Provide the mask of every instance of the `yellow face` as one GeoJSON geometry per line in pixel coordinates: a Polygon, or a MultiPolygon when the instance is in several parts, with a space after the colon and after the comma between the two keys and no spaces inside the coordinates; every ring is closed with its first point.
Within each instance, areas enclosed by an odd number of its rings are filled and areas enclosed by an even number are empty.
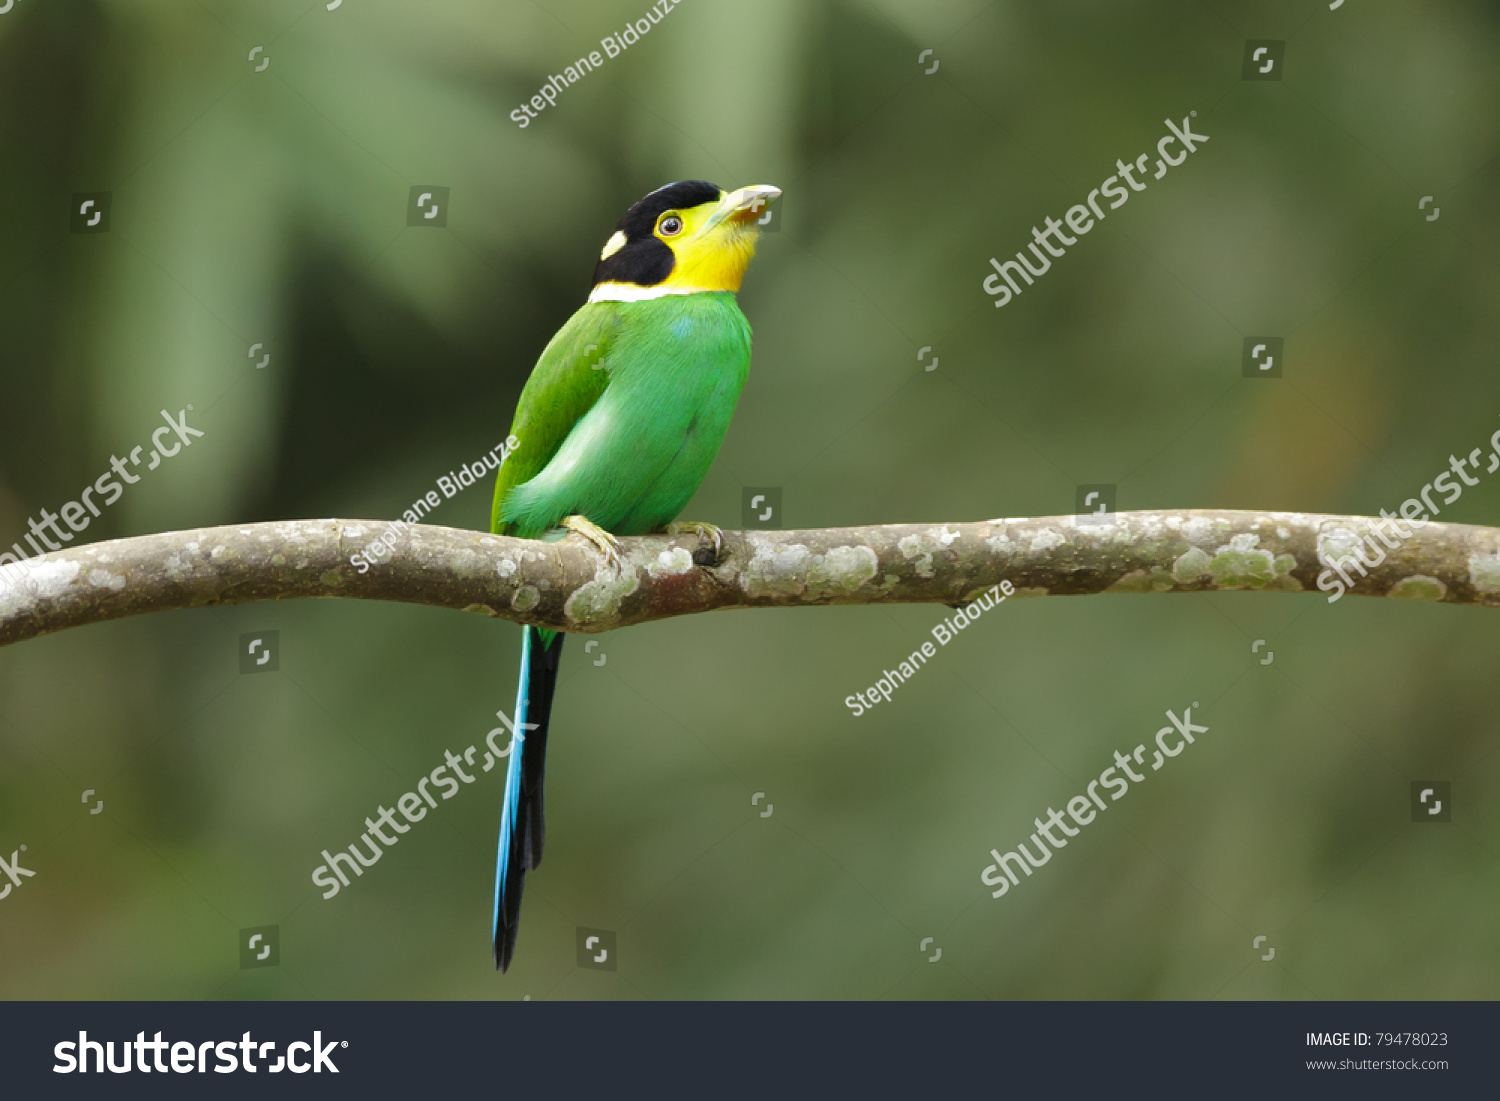
{"type": "Polygon", "coordinates": [[[634,208],[604,248],[596,275],[595,298],[619,295],[637,297],[715,291],[737,292],[755,249],[761,219],[765,218],[769,204],[780,195],[779,189],[768,186],[745,187],[733,192],[717,191],[716,197],[689,205],[667,205],[674,192],[695,201],[716,191],[706,185],[673,185],[656,201],[656,210],[634,208]]]}
{"type": "Polygon", "coordinates": [[[768,199],[763,196],[747,196],[737,192],[722,196],[718,203],[707,203],[685,210],[668,210],[658,218],[653,234],[673,251],[677,259],[671,273],[661,286],[737,292],[746,269],[753,256],[759,233],[758,219],[764,217],[768,199]]]}

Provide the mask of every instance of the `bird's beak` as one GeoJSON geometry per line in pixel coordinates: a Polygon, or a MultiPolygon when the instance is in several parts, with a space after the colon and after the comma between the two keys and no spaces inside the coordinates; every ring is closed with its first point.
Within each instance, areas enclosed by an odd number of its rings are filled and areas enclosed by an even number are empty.
{"type": "Polygon", "coordinates": [[[704,225],[703,233],[710,232],[722,223],[728,222],[737,226],[745,226],[755,222],[763,223],[769,219],[768,206],[782,194],[781,189],[768,185],[755,185],[741,188],[725,195],[704,225]]]}

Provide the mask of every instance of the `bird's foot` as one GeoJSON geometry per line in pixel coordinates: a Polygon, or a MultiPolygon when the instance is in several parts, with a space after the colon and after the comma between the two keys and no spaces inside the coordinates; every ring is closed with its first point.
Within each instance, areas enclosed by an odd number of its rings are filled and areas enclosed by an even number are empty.
{"type": "Polygon", "coordinates": [[[562,521],[562,527],[581,536],[595,546],[603,556],[607,565],[618,569],[620,564],[620,550],[618,542],[614,536],[582,515],[575,514],[567,517],[562,521]]]}
{"type": "Polygon", "coordinates": [[[676,521],[665,525],[664,531],[670,536],[677,537],[690,531],[695,532],[700,540],[711,539],[713,544],[716,561],[722,552],[722,529],[712,523],[687,521],[676,521]]]}

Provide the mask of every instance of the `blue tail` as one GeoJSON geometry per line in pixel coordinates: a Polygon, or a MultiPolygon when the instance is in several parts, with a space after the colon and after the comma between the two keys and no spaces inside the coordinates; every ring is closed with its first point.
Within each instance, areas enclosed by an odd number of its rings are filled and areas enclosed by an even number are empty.
{"type": "Polygon", "coordinates": [[[509,760],[498,844],[493,923],[494,962],[499,971],[507,971],[514,951],[526,871],[538,867],[541,861],[545,830],[543,808],[546,738],[564,636],[559,633],[524,625],[521,665],[514,717],[515,730],[509,760]]]}

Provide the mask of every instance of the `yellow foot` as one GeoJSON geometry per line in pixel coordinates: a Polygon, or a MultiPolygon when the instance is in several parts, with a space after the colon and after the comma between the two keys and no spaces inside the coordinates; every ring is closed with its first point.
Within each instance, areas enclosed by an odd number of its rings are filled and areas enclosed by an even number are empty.
{"type": "Polygon", "coordinates": [[[669,535],[675,537],[690,531],[695,532],[700,540],[712,538],[716,560],[722,551],[722,530],[715,525],[706,522],[676,521],[666,525],[664,531],[669,535]]]}
{"type": "Polygon", "coordinates": [[[589,520],[584,516],[575,514],[565,518],[562,523],[562,527],[585,538],[601,552],[607,565],[618,568],[620,563],[619,545],[614,536],[589,520]]]}

